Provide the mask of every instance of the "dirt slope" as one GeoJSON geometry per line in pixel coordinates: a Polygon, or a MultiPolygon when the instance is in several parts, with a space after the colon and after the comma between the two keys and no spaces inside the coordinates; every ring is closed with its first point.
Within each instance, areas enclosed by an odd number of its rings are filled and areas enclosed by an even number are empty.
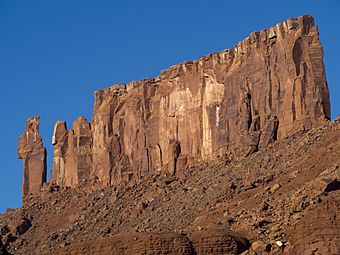
{"type": "MultiPolygon", "coordinates": [[[[131,243],[131,237],[141,232],[156,233],[172,233],[180,238],[188,238],[191,245],[195,245],[195,234],[220,230],[230,231],[249,240],[252,245],[244,254],[281,254],[340,254],[340,166],[340,121],[329,122],[326,126],[297,134],[281,142],[276,142],[265,149],[246,157],[237,153],[218,158],[214,161],[203,163],[179,173],[176,178],[153,175],[137,183],[96,189],[94,183],[84,183],[75,189],[58,190],[58,187],[48,187],[38,196],[34,197],[24,205],[23,209],[9,210],[7,214],[0,216],[0,230],[2,241],[12,254],[81,254],[88,250],[89,245],[93,244],[92,249],[104,249],[109,250],[107,254],[118,254],[111,251],[109,247],[119,239],[116,235],[126,233],[127,241],[120,241],[125,245],[131,243]]],[[[242,251],[235,249],[229,252],[215,254],[234,254],[242,251]]],[[[194,251],[198,254],[214,254],[209,252],[201,253],[194,251]]]]}

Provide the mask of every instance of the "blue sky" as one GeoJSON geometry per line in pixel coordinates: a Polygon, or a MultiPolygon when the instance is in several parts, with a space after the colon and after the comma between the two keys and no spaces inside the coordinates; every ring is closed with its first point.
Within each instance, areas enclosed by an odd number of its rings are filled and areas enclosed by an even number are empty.
{"type": "Polygon", "coordinates": [[[41,132],[48,151],[48,172],[51,168],[52,152],[51,138],[54,122],[58,120],[66,120],[69,126],[80,114],[91,120],[94,91],[117,83],[157,76],[161,70],[185,60],[193,60],[210,53],[230,48],[254,31],[258,31],[290,18],[306,14],[313,15],[319,27],[320,38],[324,48],[326,72],[331,95],[332,117],[337,116],[340,112],[339,68],[337,66],[340,59],[340,1],[300,0],[271,1],[179,0],[166,1],[162,0],[127,0],[123,1],[57,0],[28,1],[0,0],[0,109],[1,117],[0,132],[1,136],[0,149],[0,212],[4,212],[7,207],[15,208],[21,206],[21,191],[22,163],[17,158],[17,141],[20,134],[24,131],[26,118],[37,114],[41,116],[41,132]]]}

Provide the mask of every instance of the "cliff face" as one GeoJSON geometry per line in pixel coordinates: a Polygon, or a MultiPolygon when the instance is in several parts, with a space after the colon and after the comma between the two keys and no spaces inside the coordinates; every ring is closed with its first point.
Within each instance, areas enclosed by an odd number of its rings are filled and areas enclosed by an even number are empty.
{"type": "Polygon", "coordinates": [[[329,94],[325,77],[322,48],[318,36],[318,31],[311,16],[303,16],[296,19],[290,19],[266,30],[252,34],[233,49],[209,55],[198,60],[174,66],[162,72],[159,77],[112,87],[96,92],[92,124],[93,148],[93,169],[92,176],[97,176],[102,183],[111,184],[156,171],[163,171],[172,174],[197,161],[212,159],[236,148],[246,149],[250,153],[290,134],[317,126],[330,116],[329,94]]]}
{"type": "Polygon", "coordinates": [[[329,93],[325,77],[322,48],[318,36],[318,31],[311,16],[302,16],[296,19],[290,19],[266,30],[254,33],[231,49],[209,55],[195,61],[176,65],[162,72],[158,78],[117,85],[96,92],[92,121],[90,125],[85,118],[78,119],[73,125],[73,130],[67,131],[65,122],[57,122],[53,138],[54,150],[54,162],[51,180],[63,186],[74,186],[84,179],[97,179],[103,185],[110,185],[139,178],[151,172],[160,172],[171,175],[183,170],[189,165],[205,160],[209,160],[225,154],[239,151],[249,155],[275,141],[283,139],[288,135],[318,126],[330,117],[329,93]]]}

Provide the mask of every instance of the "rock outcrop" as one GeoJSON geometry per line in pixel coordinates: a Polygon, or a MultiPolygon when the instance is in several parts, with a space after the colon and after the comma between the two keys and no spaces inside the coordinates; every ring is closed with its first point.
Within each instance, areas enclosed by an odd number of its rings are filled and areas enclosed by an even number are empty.
{"type": "Polygon", "coordinates": [[[84,180],[97,179],[102,186],[119,184],[133,179],[137,180],[150,173],[160,172],[164,175],[174,175],[199,162],[214,159],[231,151],[248,156],[274,142],[294,133],[321,125],[330,117],[330,103],[323,62],[323,52],[312,16],[302,16],[295,19],[290,19],[266,30],[255,32],[231,49],[205,56],[198,60],[173,66],[162,72],[157,78],[117,85],[95,92],[95,100],[92,120],[90,124],[82,117],[73,123],[73,130],[67,131],[65,122],[56,122],[52,143],[54,147],[54,163],[50,180],[62,186],[74,187],[84,180]]]}
{"type": "Polygon", "coordinates": [[[188,165],[204,160],[209,160],[225,154],[229,150],[236,148],[248,150],[248,154],[267,146],[273,141],[282,139],[290,134],[317,126],[330,117],[329,93],[325,77],[322,48],[319,40],[317,28],[311,16],[302,16],[296,19],[290,19],[266,30],[254,33],[231,49],[209,55],[195,61],[176,65],[162,72],[159,77],[126,84],[113,86],[95,93],[95,102],[92,122],[93,150],[93,169],[92,176],[96,176],[105,186],[134,178],[138,178],[150,172],[160,171],[170,174],[183,170],[188,165]]]}
{"type": "MultiPolygon", "coordinates": [[[[93,249],[107,251],[132,246],[148,239],[148,234],[154,236],[152,247],[156,247],[156,234],[162,239],[158,233],[170,232],[184,235],[191,241],[196,252],[211,249],[219,251],[225,247],[234,247],[244,239],[237,236],[246,237],[252,245],[244,254],[339,254],[340,246],[340,190],[338,184],[340,177],[340,121],[338,120],[308,131],[299,133],[277,142],[247,157],[228,155],[218,158],[212,162],[203,162],[191,167],[179,176],[173,177],[165,177],[158,173],[151,174],[136,183],[132,182],[111,187],[96,187],[93,182],[83,182],[76,188],[59,189],[55,186],[43,188],[39,196],[34,196],[21,208],[7,211],[6,215],[0,215],[0,237],[7,250],[17,255],[66,254],[85,254],[93,249]],[[232,230],[238,234],[231,239],[227,236],[223,237],[217,232],[208,235],[205,231],[212,229],[232,230]],[[133,233],[121,242],[116,237],[125,232],[133,233]],[[140,235],[144,237],[135,242],[133,238],[140,235]],[[115,240],[119,241],[117,246],[112,245],[115,240]]],[[[165,247],[170,247],[168,240],[165,247]]]]}
{"type": "Polygon", "coordinates": [[[235,254],[240,254],[246,250],[250,247],[250,243],[247,239],[227,230],[211,229],[207,230],[194,232],[190,238],[195,251],[193,254],[202,255],[214,255],[235,254]]]}
{"type": "Polygon", "coordinates": [[[200,255],[239,254],[248,249],[250,245],[248,240],[245,238],[239,237],[230,231],[213,229],[213,230],[194,232],[190,238],[183,234],[179,234],[171,232],[163,233],[132,233],[122,234],[109,238],[96,240],[90,243],[86,242],[75,244],[64,248],[58,249],[52,254],[57,255],[63,255],[67,254],[82,255],[99,254],[106,255],[128,255],[132,254],[136,255],[149,254],[161,254],[184,255],[190,255],[195,254],[200,255]]]}
{"type": "Polygon", "coordinates": [[[56,255],[64,255],[68,254],[81,255],[99,254],[106,255],[128,255],[133,254],[137,255],[148,254],[160,254],[189,255],[193,254],[191,245],[187,237],[174,233],[129,233],[125,234],[121,234],[114,237],[102,239],[92,242],[85,242],[58,249],[51,254],[56,255]]]}
{"type": "Polygon", "coordinates": [[[39,116],[27,120],[25,133],[19,138],[18,155],[24,161],[23,194],[24,202],[22,208],[7,210],[6,215],[0,215],[0,255],[3,243],[7,250],[16,254],[178,254],[340,254],[340,160],[340,120],[328,121],[330,114],[329,96],[322,59],[323,54],[316,27],[311,16],[302,16],[296,19],[290,19],[273,27],[251,35],[232,49],[210,55],[193,62],[186,62],[163,71],[158,78],[117,85],[96,92],[93,117],[90,123],[83,117],[77,118],[70,131],[62,120],[56,123],[53,135],[54,157],[50,185],[43,185],[46,180],[46,153],[39,131],[39,116]]]}
{"type": "MultiPolygon", "coordinates": [[[[10,243],[15,241],[29,229],[32,225],[30,220],[26,218],[21,215],[14,215],[14,218],[12,215],[10,222],[7,223],[7,224],[0,227],[0,242],[1,240],[4,246],[8,246],[10,243]]],[[[8,214],[12,214],[9,211],[8,214]]]]}
{"type": "Polygon", "coordinates": [[[18,150],[18,157],[23,160],[23,186],[22,191],[23,199],[31,194],[37,194],[40,190],[42,186],[46,181],[46,150],[43,145],[42,139],[39,132],[39,125],[40,119],[38,115],[34,117],[30,118],[26,121],[26,128],[25,132],[21,135],[19,139],[18,150]]]}
{"type": "Polygon", "coordinates": [[[57,121],[54,128],[52,143],[54,146],[54,157],[53,168],[51,172],[51,181],[61,186],[76,186],[81,181],[90,179],[90,177],[92,166],[92,138],[90,125],[85,117],[79,117],[72,125],[73,129],[70,131],[67,130],[66,123],[61,121],[57,121]]]}

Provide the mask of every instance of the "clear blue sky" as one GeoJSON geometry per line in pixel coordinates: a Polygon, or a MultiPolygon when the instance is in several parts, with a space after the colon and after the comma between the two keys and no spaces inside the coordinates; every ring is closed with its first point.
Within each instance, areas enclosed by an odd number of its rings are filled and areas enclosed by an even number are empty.
{"type": "Polygon", "coordinates": [[[313,15],[319,27],[320,36],[324,49],[327,78],[331,94],[332,118],[340,113],[339,63],[340,59],[340,1],[300,0],[269,1],[183,0],[134,0],[115,1],[71,0],[32,0],[28,1],[0,0],[0,105],[1,117],[0,132],[1,136],[0,149],[0,212],[4,212],[7,207],[15,208],[21,206],[21,191],[22,163],[17,158],[17,141],[20,134],[24,131],[26,118],[37,114],[41,116],[41,132],[48,151],[48,172],[51,168],[52,149],[51,140],[54,122],[58,120],[66,120],[69,126],[80,114],[91,120],[94,91],[117,83],[157,76],[161,70],[185,60],[193,60],[210,53],[232,47],[251,33],[268,27],[292,17],[308,14],[313,15]]]}

